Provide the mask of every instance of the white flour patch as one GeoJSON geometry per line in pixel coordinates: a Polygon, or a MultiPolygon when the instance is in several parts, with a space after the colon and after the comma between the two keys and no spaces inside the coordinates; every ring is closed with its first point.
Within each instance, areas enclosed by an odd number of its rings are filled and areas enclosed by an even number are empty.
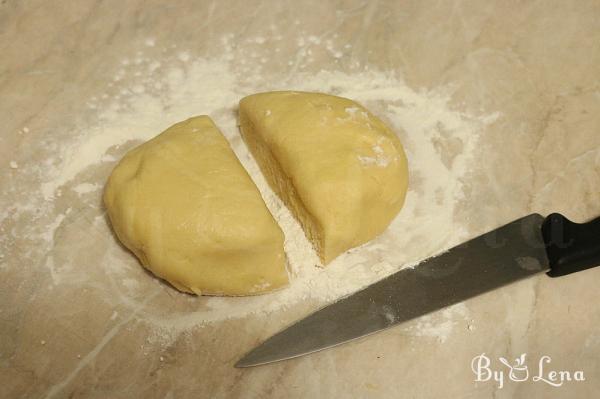
{"type": "Polygon", "coordinates": [[[80,195],[96,191],[102,188],[102,186],[98,184],[86,183],[81,183],[74,187],[73,189],[76,193],[80,195]]]}
{"type": "Polygon", "coordinates": [[[413,327],[408,330],[409,334],[414,336],[435,338],[440,343],[445,343],[450,336],[455,326],[459,321],[463,322],[468,319],[467,315],[468,311],[467,307],[462,303],[460,303],[447,308],[435,315],[427,315],[418,319],[413,327]]]}
{"type": "MultiPolygon", "coordinates": [[[[95,289],[106,290],[105,297],[136,312],[136,317],[155,327],[156,337],[169,339],[180,333],[208,323],[260,314],[271,314],[306,300],[331,301],[456,244],[467,238],[463,226],[454,219],[457,204],[464,196],[462,181],[471,167],[480,132],[498,116],[477,117],[458,112],[449,106],[449,98],[444,90],[422,91],[413,90],[399,77],[375,70],[350,72],[324,71],[316,73],[299,72],[298,61],[289,74],[261,74],[261,62],[241,47],[234,47],[229,36],[220,39],[221,52],[219,56],[199,57],[187,51],[180,51],[169,58],[151,59],[141,51],[121,62],[113,79],[107,85],[112,91],[90,99],[87,103],[93,119],[71,131],[68,138],[54,146],[56,153],[37,171],[42,177],[40,196],[46,201],[33,200],[28,209],[50,208],[63,191],[74,190],[72,209],[91,208],[98,214],[90,216],[89,231],[96,231],[95,239],[100,236],[108,249],[101,259],[95,259],[94,272],[101,273],[120,284],[95,284],[95,289]],[[225,134],[237,155],[259,188],[270,210],[285,233],[285,247],[292,279],[289,287],[270,294],[243,298],[191,297],[167,289],[154,300],[153,305],[141,309],[139,293],[148,287],[149,275],[139,272],[132,281],[129,267],[141,268],[126,256],[105,224],[100,203],[103,182],[91,182],[81,176],[85,173],[114,165],[125,152],[125,147],[151,138],[178,121],[202,114],[210,116],[225,134]],[[317,267],[319,260],[295,219],[270,189],[240,138],[237,126],[237,103],[244,95],[275,89],[325,92],[356,100],[386,122],[404,143],[409,163],[410,176],[409,191],[404,208],[385,233],[371,242],[341,255],[325,268],[317,267]],[[460,141],[460,152],[442,153],[444,147],[435,144],[447,140],[460,141]],[[172,303],[183,304],[190,302],[194,310],[172,310],[172,303]]],[[[63,277],[55,259],[49,257],[46,265],[51,271],[54,284],[82,284],[82,279],[74,275],[89,273],[84,269],[71,268],[63,277]]],[[[445,320],[437,327],[421,325],[421,333],[447,337],[456,313],[443,314],[445,320]]],[[[44,225],[44,233],[36,236],[51,247],[55,231],[66,216],[62,214],[44,225]]],[[[337,57],[348,49],[337,50],[331,42],[315,38],[299,38],[298,45],[322,46],[337,57]]],[[[373,162],[378,165],[386,162],[382,148],[375,145],[373,162]]],[[[159,46],[153,39],[148,39],[142,47],[146,52],[159,46]]],[[[362,117],[356,110],[348,108],[349,117],[362,117]]],[[[261,37],[252,39],[253,44],[263,44],[261,37]]]]}
{"type": "Polygon", "coordinates": [[[122,284],[129,290],[134,290],[139,288],[139,281],[135,279],[130,278],[126,278],[122,280],[121,279],[122,284]]]}
{"type": "Polygon", "coordinates": [[[48,227],[46,231],[44,232],[43,237],[46,242],[53,242],[54,240],[54,235],[57,229],[61,224],[64,219],[69,212],[69,210],[64,214],[60,214],[55,217],[54,221],[51,222],[47,227],[48,227]]]}
{"type": "Polygon", "coordinates": [[[377,154],[377,155],[373,157],[363,156],[358,156],[359,161],[364,165],[374,165],[382,168],[387,167],[392,160],[388,157],[377,154]]]}

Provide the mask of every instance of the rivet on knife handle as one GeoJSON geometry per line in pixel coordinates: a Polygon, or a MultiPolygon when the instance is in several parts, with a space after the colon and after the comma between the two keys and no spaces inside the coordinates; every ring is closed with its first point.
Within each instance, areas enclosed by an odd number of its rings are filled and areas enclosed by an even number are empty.
{"type": "Polygon", "coordinates": [[[549,260],[550,270],[547,274],[551,277],[558,277],[594,267],[600,265],[600,217],[586,223],[574,223],[562,215],[557,213],[553,213],[546,218],[542,226],[542,234],[547,247],[547,252],[549,260]]]}

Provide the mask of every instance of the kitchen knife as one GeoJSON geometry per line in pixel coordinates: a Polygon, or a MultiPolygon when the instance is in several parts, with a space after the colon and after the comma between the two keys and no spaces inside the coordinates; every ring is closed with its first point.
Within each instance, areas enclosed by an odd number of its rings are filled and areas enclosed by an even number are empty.
{"type": "Polygon", "coordinates": [[[584,224],[573,223],[561,215],[556,213],[544,218],[537,213],[524,217],[426,260],[415,267],[403,269],[363,289],[319,310],[268,339],[243,357],[235,367],[249,367],[292,358],[335,346],[388,328],[528,277],[544,272],[551,277],[561,276],[600,265],[600,218],[584,224]]]}

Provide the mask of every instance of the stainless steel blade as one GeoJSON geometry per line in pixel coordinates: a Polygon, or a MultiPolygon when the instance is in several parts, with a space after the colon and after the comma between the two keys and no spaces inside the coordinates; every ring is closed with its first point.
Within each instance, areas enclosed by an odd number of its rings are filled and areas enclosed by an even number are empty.
{"type": "Polygon", "coordinates": [[[532,214],[471,240],[435,257],[431,258],[412,268],[402,270],[378,282],[321,309],[273,336],[251,351],[237,363],[235,367],[249,367],[296,357],[341,344],[393,326],[533,275],[548,269],[548,261],[541,231],[543,216],[532,214]]]}

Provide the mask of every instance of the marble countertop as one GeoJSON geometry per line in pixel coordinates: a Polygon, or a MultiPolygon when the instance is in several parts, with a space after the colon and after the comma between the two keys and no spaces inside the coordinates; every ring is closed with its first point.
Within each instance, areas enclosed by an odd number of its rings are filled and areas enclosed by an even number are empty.
{"type": "MultiPolygon", "coordinates": [[[[456,313],[431,315],[427,322],[441,334],[415,334],[415,323],[394,328],[365,339],[294,360],[248,369],[233,369],[234,362],[257,343],[320,305],[318,300],[299,301],[270,314],[255,314],[196,325],[184,314],[204,305],[205,298],[184,296],[142,271],[131,256],[117,244],[102,213],[101,187],[123,147],[109,148],[106,162],[59,175],[50,188],[46,172],[64,161],[61,150],[81,138],[102,110],[102,96],[115,98],[118,81],[134,81],[137,75],[120,73],[124,65],[141,61],[158,68],[168,60],[217,57],[227,49],[247,54],[239,72],[268,82],[268,76],[252,76],[255,70],[293,77],[325,70],[352,73],[369,70],[394,72],[415,92],[451,88],[448,105],[458,113],[501,115],[486,126],[478,144],[476,166],[462,177],[464,199],[451,216],[472,236],[526,214],[560,212],[578,222],[600,215],[600,1],[484,1],[223,1],[0,1],[0,121],[0,387],[0,396],[8,398],[220,398],[224,397],[257,398],[438,398],[455,397],[498,398],[593,398],[600,389],[600,309],[597,296],[600,268],[556,279],[539,276],[468,301],[456,313]],[[560,388],[534,378],[543,355],[551,358],[542,371],[547,379],[550,370],[581,371],[586,381],[565,381],[560,388]],[[490,369],[504,372],[504,381],[476,381],[472,360],[483,353],[491,360],[490,369]],[[513,381],[498,358],[515,359],[525,352],[530,375],[526,381],[513,381]],[[330,51],[329,45],[299,52],[298,41],[330,38],[340,51],[330,51]],[[113,269],[122,263],[131,266],[126,279],[113,269]],[[127,289],[138,280],[150,281],[141,289],[127,289]],[[186,324],[176,335],[161,332],[186,324]],[[263,43],[276,35],[278,48],[263,43]]],[[[99,131],[90,147],[81,146],[81,160],[112,133],[99,131]]]]}

